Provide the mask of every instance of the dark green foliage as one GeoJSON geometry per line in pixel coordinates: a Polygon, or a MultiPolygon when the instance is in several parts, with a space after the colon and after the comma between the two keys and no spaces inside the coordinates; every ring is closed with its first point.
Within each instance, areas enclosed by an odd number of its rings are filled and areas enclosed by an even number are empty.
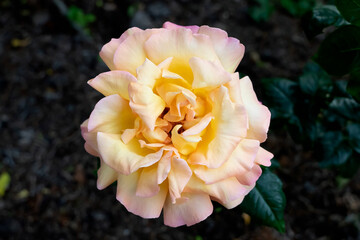
{"type": "Polygon", "coordinates": [[[257,5],[251,8],[250,7],[249,13],[250,15],[255,21],[260,22],[268,20],[275,9],[275,7],[271,0],[256,0],[257,4],[257,5]]]}
{"type": "Polygon", "coordinates": [[[83,29],[88,35],[90,32],[88,25],[96,20],[96,19],[95,15],[91,14],[85,14],[82,9],[79,8],[75,6],[71,6],[68,8],[67,15],[68,19],[74,24],[83,29]]]}
{"type": "Polygon", "coordinates": [[[284,217],[283,215],[286,203],[286,199],[284,194],[282,190],[282,183],[280,179],[274,174],[269,170],[265,168],[261,176],[257,182],[254,188],[245,198],[241,205],[240,204],[241,209],[263,224],[273,227],[280,232],[285,232],[285,227],[284,217]]]}
{"type": "Polygon", "coordinates": [[[339,10],[344,17],[344,18],[350,22],[355,25],[360,26],[360,0],[336,0],[336,5],[339,10]]]}
{"type": "Polygon", "coordinates": [[[317,54],[316,61],[329,73],[333,75],[340,76],[352,72],[354,68],[360,66],[360,27],[349,25],[347,26],[343,26],[338,29],[332,33],[324,40],[319,49],[317,54]]]}
{"type": "Polygon", "coordinates": [[[340,13],[335,6],[327,5],[323,6],[321,6],[313,9],[313,10],[306,13],[302,19],[302,25],[306,34],[308,38],[312,39],[313,38],[317,35],[323,32],[323,29],[330,26],[334,25],[335,26],[340,26],[345,25],[347,24],[346,20],[342,17],[340,13]]]}
{"type": "Polygon", "coordinates": [[[296,1],[292,0],[280,0],[280,3],[282,7],[288,11],[291,15],[296,16],[301,16],[305,13],[309,11],[313,8],[315,4],[315,0],[300,0],[296,1]]]}
{"type": "Polygon", "coordinates": [[[265,90],[266,102],[271,109],[273,122],[271,126],[280,126],[287,129],[294,139],[296,141],[303,144],[307,148],[314,149],[319,156],[320,165],[323,167],[337,167],[339,173],[348,176],[355,173],[355,171],[347,171],[346,167],[356,167],[356,161],[360,148],[360,105],[347,91],[347,81],[343,80],[334,81],[320,66],[311,62],[304,67],[304,71],[297,82],[285,79],[277,78],[263,80],[265,90]]]}

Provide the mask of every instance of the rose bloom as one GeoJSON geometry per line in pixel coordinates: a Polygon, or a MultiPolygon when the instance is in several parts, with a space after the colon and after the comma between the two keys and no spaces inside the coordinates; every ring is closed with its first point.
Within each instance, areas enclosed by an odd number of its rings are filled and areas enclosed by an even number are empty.
{"type": "Polygon", "coordinates": [[[207,26],[180,26],[166,21],[162,28],[142,30],[138,28],[130,28],[117,39],[113,39],[101,49],[100,56],[110,69],[89,81],[88,84],[105,96],[96,105],[89,118],[81,126],[86,152],[100,158],[101,163],[98,173],[97,187],[102,190],[117,180],[117,199],[129,211],[144,218],[158,218],[163,210],[164,223],[169,226],[193,225],[207,218],[213,211],[212,199],[229,209],[238,206],[254,186],[262,171],[260,165],[270,166],[273,155],[259,146],[266,140],[270,119],[270,111],[258,101],[249,77],[239,78],[239,74],[235,71],[244,54],[244,47],[237,39],[229,37],[225,31],[207,26]]]}

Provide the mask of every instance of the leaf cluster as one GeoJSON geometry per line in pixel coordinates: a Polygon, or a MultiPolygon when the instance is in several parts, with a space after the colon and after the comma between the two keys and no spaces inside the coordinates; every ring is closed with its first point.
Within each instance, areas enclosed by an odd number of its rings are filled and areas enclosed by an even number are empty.
{"type": "Polygon", "coordinates": [[[303,73],[297,81],[279,78],[263,79],[263,85],[265,89],[266,103],[270,108],[273,120],[273,128],[283,128],[290,133],[294,140],[302,144],[309,149],[314,149],[320,160],[320,165],[324,167],[335,167],[340,170],[340,174],[347,176],[353,175],[360,164],[355,160],[360,158],[360,105],[346,90],[348,80],[340,80],[334,81],[330,75],[326,72],[316,63],[310,62],[304,68],[303,73]]]}
{"type": "Polygon", "coordinates": [[[259,22],[267,21],[271,16],[276,9],[286,10],[285,11],[293,16],[297,17],[301,16],[312,9],[316,5],[316,0],[255,0],[256,4],[249,9],[249,13],[252,19],[259,22]]]}

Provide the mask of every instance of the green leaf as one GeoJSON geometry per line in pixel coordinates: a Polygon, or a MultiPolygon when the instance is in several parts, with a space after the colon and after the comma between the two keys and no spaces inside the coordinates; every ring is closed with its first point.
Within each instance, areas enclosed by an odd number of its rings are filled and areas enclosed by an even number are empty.
{"type": "Polygon", "coordinates": [[[327,72],[333,75],[341,76],[351,72],[355,69],[360,65],[360,27],[349,25],[347,26],[343,26],[339,28],[329,35],[322,43],[319,48],[317,55],[315,59],[327,72]]]}
{"type": "Polygon", "coordinates": [[[349,119],[351,119],[357,121],[360,119],[360,104],[355,101],[355,100],[351,98],[341,97],[337,97],[330,103],[329,108],[338,114],[349,119]]]}
{"type": "Polygon", "coordinates": [[[300,16],[312,9],[315,4],[315,0],[301,0],[297,1],[291,0],[281,0],[280,2],[281,6],[294,16],[300,16]]]}
{"type": "Polygon", "coordinates": [[[267,96],[271,106],[272,117],[275,118],[279,117],[288,118],[294,116],[294,96],[296,89],[299,85],[297,83],[287,79],[279,78],[271,78],[267,79],[263,79],[262,82],[265,89],[265,93],[267,96]]]}
{"type": "Polygon", "coordinates": [[[245,198],[241,205],[240,204],[242,210],[250,215],[264,224],[275,228],[280,232],[285,232],[284,212],[286,201],[285,195],[282,190],[282,183],[280,179],[268,169],[265,168],[261,176],[257,182],[254,188],[245,198]]]}
{"type": "Polygon", "coordinates": [[[342,133],[339,131],[331,131],[325,133],[321,140],[323,156],[323,161],[320,162],[320,166],[323,167],[329,167],[342,165],[346,163],[351,156],[352,154],[352,150],[350,146],[344,141],[344,137],[342,133]]]}
{"type": "Polygon", "coordinates": [[[354,150],[360,154],[360,122],[356,123],[349,123],[347,126],[347,130],[349,138],[350,145],[352,146],[354,150]]]}
{"type": "Polygon", "coordinates": [[[300,87],[303,92],[313,96],[317,93],[318,89],[322,89],[327,88],[332,82],[330,76],[317,64],[313,62],[309,62],[304,68],[304,72],[303,75],[301,75],[299,79],[299,83],[300,87]]]}
{"type": "Polygon", "coordinates": [[[5,192],[9,186],[10,184],[11,179],[10,175],[6,172],[3,172],[0,176],[0,198],[4,196],[5,192]]]}
{"type": "Polygon", "coordinates": [[[346,20],[342,17],[340,13],[335,6],[329,5],[325,5],[320,7],[315,8],[311,11],[304,15],[302,19],[302,25],[305,32],[308,38],[311,39],[313,38],[317,35],[323,32],[323,29],[327,27],[332,25],[336,26],[340,26],[348,24],[346,20]]]}
{"type": "Polygon", "coordinates": [[[350,22],[355,25],[360,26],[360,0],[337,0],[336,3],[336,5],[339,10],[344,17],[344,18],[350,22]]]}
{"type": "Polygon", "coordinates": [[[250,16],[256,21],[259,22],[266,21],[269,19],[275,8],[271,0],[256,0],[256,1],[258,5],[250,8],[249,11],[250,16]]]}

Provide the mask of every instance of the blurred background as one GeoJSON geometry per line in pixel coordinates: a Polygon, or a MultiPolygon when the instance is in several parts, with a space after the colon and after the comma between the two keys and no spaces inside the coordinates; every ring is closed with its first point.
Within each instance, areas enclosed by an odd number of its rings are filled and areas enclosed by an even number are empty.
{"type": "Polygon", "coordinates": [[[171,228],[164,226],[162,219],[145,220],[130,213],[115,199],[116,185],[100,191],[96,187],[96,174],[98,160],[85,152],[79,126],[88,117],[101,95],[85,83],[100,73],[108,70],[98,55],[102,46],[113,38],[117,38],[128,28],[134,26],[143,28],[161,27],[166,20],[182,25],[208,25],[226,30],[230,36],[237,38],[246,46],[245,55],[237,71],[251,77],[260,101],[263,94],[260,79],[270,77],[297,78],[306,63],[317,50],[322,37],[308,41],[302,29],[299,16],[308,10],[314,1],[292,1],[300,4],[295,8],[290,8],[285,4],[270,4],[266,1],[225,0],[221,1],[209,0],[122,1],[100,0],[0,0],[0,229],[0,239],[179,239],[192,240],[215,239],[360,239],[360,217],[360,179],[358,175],[344,182],[336,177],[333,171],[319,167],[314,154],[293,141],[287,132],[270,132],[268,142],[263,146],[277,155],[275,172],[283,182],[287,201],[285,212],[286,232],[282,234],[271,228],[259,225],[238,208],[227,210],[216,204],[214,213],[206,220],[192,227],[171,228]]]}

